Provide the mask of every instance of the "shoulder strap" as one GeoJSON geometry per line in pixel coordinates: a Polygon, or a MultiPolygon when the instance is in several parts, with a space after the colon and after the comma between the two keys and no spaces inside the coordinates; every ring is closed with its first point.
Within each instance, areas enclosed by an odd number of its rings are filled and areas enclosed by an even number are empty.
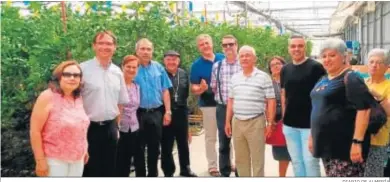
{"type": "Polygon", "coordinates": [[[220,79],[220,75],[219,77],[222,64],[222,61],[220,61],[218,62],[217,73],[217,77],[216,75],[217,79],[217,84],[219,93],[219,97],[222,104],[224,104],[222,97],[221,86],[220,86],[221,84],[220,79]]]}
{"type": "Polygon", "coordinates": [[[351,70],[347,70],[344,76],[343,81],[345,86],[345,90],[346,94],[345,92],[346,96],[346,97],[348,101],[348,92],[349,94],[348,89],[348,78],[349,74],[353,71],[351,70]]]}

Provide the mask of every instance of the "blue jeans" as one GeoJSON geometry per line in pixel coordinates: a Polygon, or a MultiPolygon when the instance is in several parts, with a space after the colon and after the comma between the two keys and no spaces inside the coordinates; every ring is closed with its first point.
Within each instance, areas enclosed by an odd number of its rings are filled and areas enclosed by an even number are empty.
{"type": "Polygon", "coordinates": [[[311,153],[308,148],[308,140],[310,132],[310,129],[295,128],[283,125],[283,132],[285,136],[287,145],[288,151],[290,155],[294,173],[295,177],[320,177],[321,175],[320,170],[319,159],[313,157],[311,153]]]}
{"type": "Polygon", "coordinates": [[[226,109],[226,105],[223,105],[217,104],[216,109],[216,115],[218,132],[219,146],[219,169],[222,176],[226,177],[230,176],[231,170],[230,152],[231,148],[231,138],[227,137],[225,133],[225,129],[226,109]]]}

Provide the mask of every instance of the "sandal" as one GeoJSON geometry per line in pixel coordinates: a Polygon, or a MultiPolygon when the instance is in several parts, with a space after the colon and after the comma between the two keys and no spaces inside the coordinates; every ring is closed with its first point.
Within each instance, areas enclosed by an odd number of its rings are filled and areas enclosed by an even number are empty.
{"type": "Polygon", "coordinates": [[[221,176],[219,172],[216,168],[212,168],[208,170],[210,171],[209,172],[210,176],[216,177],[220,177],[221,176]]]}

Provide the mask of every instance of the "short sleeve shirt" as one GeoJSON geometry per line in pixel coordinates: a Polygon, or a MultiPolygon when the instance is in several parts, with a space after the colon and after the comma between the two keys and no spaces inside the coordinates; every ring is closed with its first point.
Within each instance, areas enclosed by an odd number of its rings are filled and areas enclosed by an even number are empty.
{"type": "MultiPolygon", "coordinates": [[[[329,80],[327,76],[322,77],[310,93],[312,105],[311,118],[311,132],[313,140],[314,157],[346,160],[350,160],[350,150],[354,132],[356,115],[357,111],[370,108],[370,104],[372,97],[367,88],[363,80],[355,73],[351,71],[348,75],[345,84],[344,77],[347,71],[333,79],[329,80]]],[[[365,150],[369,146],[365,142],[364,146],[365,150]]]]}
{"type": "Polygon", "coordinates": [[[200,57],[193,63],[191,67],[190,80],[191,84],[200,84],[201,80],[203,79],[207,82],[209,89],[199,96],[199,106],[203,107],[204,106],[216,106],[216,103],[214,98],[214,94],[212,90],[210,85],[211,81],[211,77],[213,64],[217,62],[222,61],[225,57],[224,55],[220,53],[216,53],[213,61],[208,60],[204,59],[206,58],[200,57]]]}

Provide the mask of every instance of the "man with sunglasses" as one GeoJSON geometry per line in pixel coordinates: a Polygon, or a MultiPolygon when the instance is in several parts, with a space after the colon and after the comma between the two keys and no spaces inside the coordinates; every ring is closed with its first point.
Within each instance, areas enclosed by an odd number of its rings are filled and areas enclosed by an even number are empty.
{"type": "Polygon", "coordinates": [[[90,160],[85,166],[83,176],[88,177],[111,177],[115,176],[116,149],[119,136],[119,132],[118,128],[120,120],[119,116],[123,105],[129,102],[127,94],[125,82],[120,68],[112,63],[112,58],[116,49],[116,37],[109,31],[97,32],[92,44],[96,57],[80,64],[83,74],[83,80],[84,86],[81,93],[83,100],[85,110],[91,122],[87,137],[89,146],[88,151],[90,156],[90,160]]]}
{"type": "Polygon", "coordinates": [[[300,177],[308,176],[315,177],[321,176],[320,172],[319,159],[314,158],[310,152],[309,153],[308,141],[310,133],[310,116],[312,107],[311,104],[310,93],[316,83],[325,73],[323,66],[318,62],[312,59],[306,57],[305,52],[306,45],[303,36],[293,36],[289,39],[288,50],[293,62],[289,63],[284,66],[281,71],[281,100],[284,126],[283,127],[283,132],[285,136],[288,149],[291,159],[295,176],[300,177]]]}
{"type": "Polygon", "coordinates": [[[216,177],[220,176],[218,169],[217,158],[217,154],[215,150],[216,146],[217,125],[216,118],[216,103],[214,98],[214,94],[209,85],[210,84],[212,67],[214,63],[218,62],[224,59],[224,55],[219,53],[214,53],[212,39],[209,35],[205,34],[200,34],[196,39],[197,46],[201,56],[192,64],[190,78],[191,86],[191,90],[194,95],[199,95],[199,106],[202,112],[203,118],[203,126],[205,130],[205,136],[206,158],[207,156],[209,175],[216,177]]]}
{"type": "Polygon", "coordinates": [[[227,35],[222,38],[222,43],[223,51],[225,55],[225,59],[219,62],[213,64],[211,79],[210,85],[215,95],[215,101],[217,102],[216,111],[217,126],[218,130],[219,148],[219,169],[222,177],[229,177],[231,173],[233,167],[231,160],[233,152],[231,145],[231,138],[225,135],[226,106],[228,98],[228,85],[232,76],[236,73],[240,72],[242,69],[239,63],[237,55],[238,48],[237,39],[232,35],[227,35]]]}

